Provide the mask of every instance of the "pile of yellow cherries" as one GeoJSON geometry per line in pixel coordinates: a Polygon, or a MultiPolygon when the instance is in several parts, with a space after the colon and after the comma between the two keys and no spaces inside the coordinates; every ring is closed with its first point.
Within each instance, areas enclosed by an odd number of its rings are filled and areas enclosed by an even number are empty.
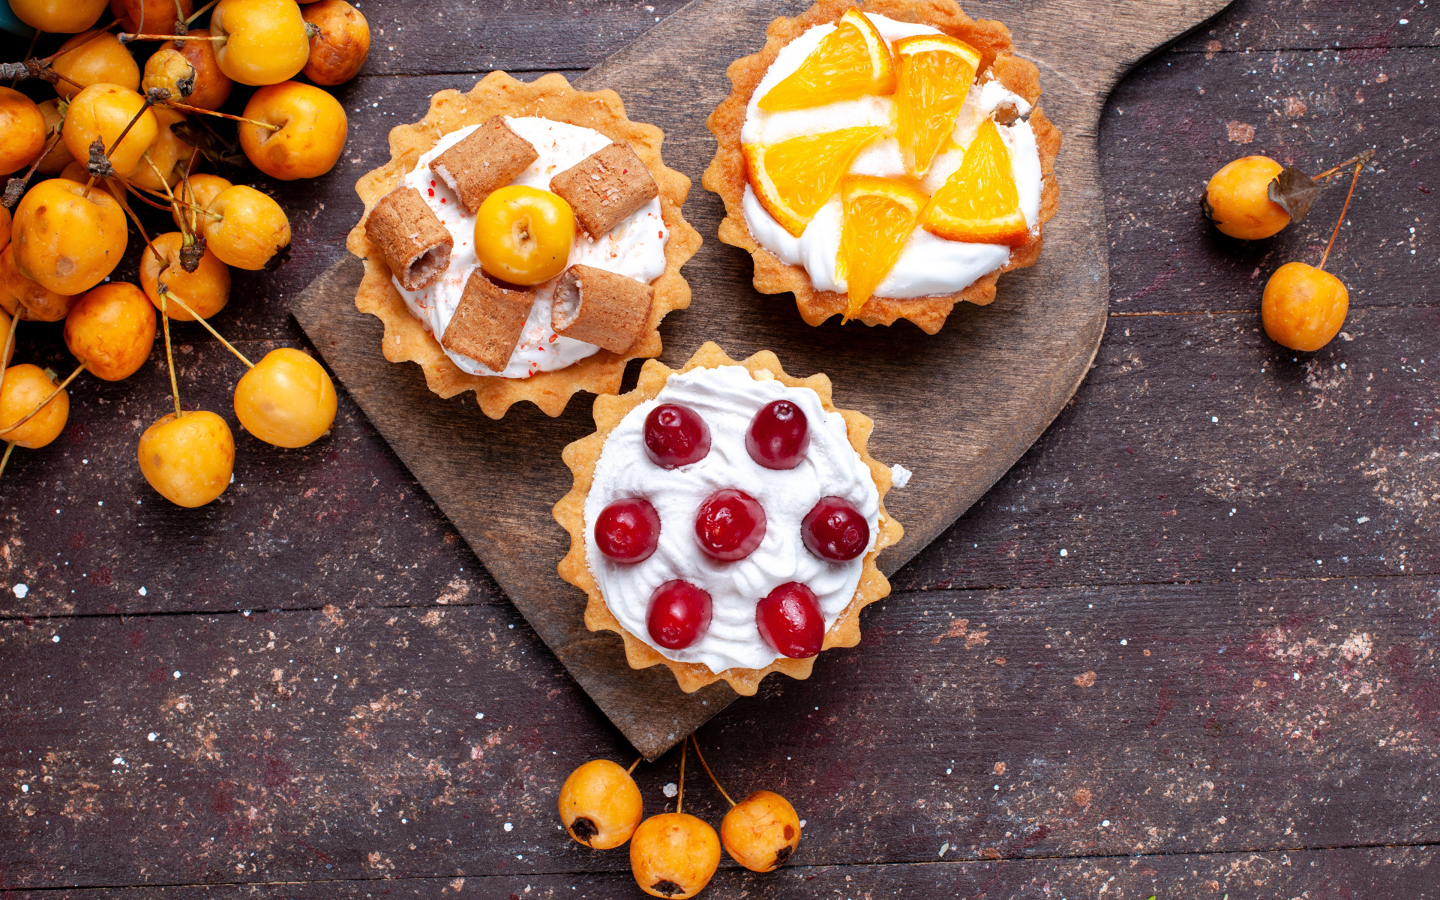
{"type": "Polygon", "coordinates": [[[631,869],[638,886],[648,895],[676,900],[693,897],[707,886],[721,862],[721,846],[740,865],[754,872],[773,872],[789,860],[800,842],[802,825],[794,808],[784,797],[767,790],[755,791],[737,804],[720,784],[706,762],[693,735],[682,746],[676,810],[644,818],[641,792],[630,774],[639,760],[627,770],[610,760],[592,760],[575,769],[564,782],[559,797],[559,814],[572,839],[594,850],[617,849],[629,840],[631,869]],[[700,818],[683,812],[686,749],[692,743],[707,774],[730,806],[718,832],[700,818]]]}
{"type": "Polygon", "coordinates": [[[25,61],[0,65],[0,78],[46,82],[56,95],[39,103],[23,92],[0,86],[0,176],[9,175],[0,220],[0,439],[5,442],[0,474],[15,447],[37,449],[55,440],[69,419],[68,385],[84,371],[109,382],[126,379],[149,359],[159,329],[163,334],[174,409],[144,431],[136,453],[142,474],[161,495],[183,507],[203,506],[219,497],[231,482],[236,444],[227,421],[215,412],[182,408],[174,367],[169,324],[194,320],[247,365],[233,392],[236,419],[256,438],[283,448],[305,447],[329,431],[337,410],[333,382],[318,362],[299,349],[279,348],[252,364],[208,323],[230,300],[231,269],[271,270],[286,258],[292,234],[288,219],[278,202],[258,189],[198,170],[203,162],[242,157],[226,149],[235,143],[255,168],[277,180],[312,178],[328,172],[340,157],[348,133],[344,108],[322,87],[340,84],[357,75],[369,52],[370,32],[364,16],[345,0],[217,0],[196,8],[194,0],[8,0],[15,15],[38,32],[25,61]],[[11,364],[19,322],[63,322],[64,341],[79,365],[65,380],[31,363],[11,364]],[[131,225],[144,243],[136,284],[110,280],[132,237],[131,225]],[[139,203],[169,212],[176,230],[152,235],[134,210],[139,203]],[[237,85],[255,87],[239,114],[220,111],[237,85]],[[45,32],[73,35],[46,57],[32,55],[45,32]],[[233,139],[216,126],[235,122],[233,139]],[[208,29],[196,24],[208,12],[208,29]]]}

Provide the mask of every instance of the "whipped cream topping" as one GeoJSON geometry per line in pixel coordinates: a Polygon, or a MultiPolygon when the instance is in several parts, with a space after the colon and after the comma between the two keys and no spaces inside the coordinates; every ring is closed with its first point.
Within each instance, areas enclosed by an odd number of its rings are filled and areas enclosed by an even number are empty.
{"type": "Polygon", "coordinates": [[[822,496],[841,496],[854,504],[870,524],[872,550],[879,528],[879,494],[867,465],[850,444],[842,415],[826,412],[818,395],[809,389],[788,387],[775,380],[757,380],[740,365],[672,374],[658,396],[634,408],[607,437],[585,505],[587,562],[608,607],[625,629],[671,660],[705,665],[716,673],[732,667],[763,668],[781,656],[758,634],[755,605],[778,585],[797,580],[817,595],[828,631],[852,600],[862,572],[864,556],[838,564],[813,555],[802,543],[800,522],[822,496]],[[759,547],[744,560],[728,563],[713,561],[700,550],[694,530],[698,509],[715,490],[737,488],[759,501],[767,516],[766,533],[759,547]],[[674,579],[684,579],[706,591],[712,597],[713,617],[708,632],[688,648],[668,651],[651,641],[647,625],[650,596],[661,584],[674,579]],[[805,461],[792,470],[770,470],[752,461],[744,441],[752,417],[765,405],[780,398],[794,402],[808,418],[811,441],[805,461]],[[707,457],[688,466],[667,470],[652,463],[643,448],[644,421],[651,410],[662,403],[682,403],[702,415],[710,430],[713,445],[707,457]],[[602,510],[614,500],[642,497],[654,506],[662,522],[658,548],[647,560],[629,565],[612,562],[598,550],[593,527],[602,510]]]}
{"type": "MultiPolygon", "coordinates": [[[[759,100],[780,81],[789,76],[836,26],[828,23],[812,27],[782,49],[752,96],[740,137],[743,144],[768,144],[800,136],[852,127],[893,125],[894,102],[891,97],[869,96],[801,110],[770,112],[758,108],[759,100]]],[[[876,289],[876,296],[901,299],[957,293],[1009,262],[1009,246],[948,241],[916,227],[894,268],[876,289]]],[[[838,194],[822,207],[799,239],[792,235],[767,212],[747,183],[741,206],[752,237],[785,263],[804,267],[817,291],[846,292],[848,282],[836,271],[844,213],[838,194]]],[[[1012,106],[1022,116],[1030,114],[1030,103],[987,77],[972,87],[958,115],[952,135],[957,148],[937,155],[921,186],[932,194],[958,169],[981,124],[1001,107],[1012,106]]],[[[1013,125],[996,127],[1010,154],[1021,209],[1032,232],[1038,226],[1042,181],[1042,171],[1035,134],[1028,121],[1018,120],[1013,125]]],[[[872,143],[856,158],[850,173],[903,179],[906,175],[898,140],[888,136],[872,143]]],[[[940,33],[938,29],[866,13],[887,43],[915,35],[940,33]]]]}
{"type": "MultiPolygon", "coordinates": [[[[471,126],[444,135],[434,148],[420,157],[415,168],[403,178],[402,184],[417,189],[455,240],[450,263],[442,277],[424,291],[407,291],[392,279],[413,315],[423,323],[438,340],[452,319],[470,274],[480,265],[475,248],[475,220],[445,183],[430,171],[427,164],[478,128],[471,126]]],[[[578,226],[567,265],[584,264],[650,283],[664,273],[668,230],[663,221],[660,201],[656,197],[599,240],[593,240],[578,226]]],[[[468,357],[446,350],[446,355],[462,370],[473,375],[498,375],[508,378],[526,378],[538,372],[560,370],[599,351],[598,346],[557,335],[551,327],[551,304],[558,277],[536,287],[536,298],[518,344],[505,369],[498,373],[468,357]]],[[[534,146],[539,158],[511,183],[548,190],[551,178],[613,142],[607,137],[592,129],[536,117],[506,117],[510,129],[534,146]]]]}

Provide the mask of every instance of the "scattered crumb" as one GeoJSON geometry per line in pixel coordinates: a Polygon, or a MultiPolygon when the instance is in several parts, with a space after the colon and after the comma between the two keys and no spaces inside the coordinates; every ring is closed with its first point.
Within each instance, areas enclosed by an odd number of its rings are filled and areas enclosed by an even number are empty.
{"type": "Polygon", "coordinates": [[[1206,43],[1205,49],[1206,51],[1205,56],[1206,60],[1213,59],[1216,53],[1222,50],[1222,44],[1217,40],[1212,39],[1206,43]]]}
{"type": "Polygon", "coordinates": [[[1082,787],[1076,790],[1072,795],[1072,800],[1076,805],[1084,807],[1089,805],[1092,800],[1092,794],[1090,790],[1082,787]]]}
{"type": "Polygon", "coordinates": [[[1075,685],[1084,688],[1092,687],[1096,682],[1097,677],[1095,671],[1087,671],[1082,674],[1074,677],[1073,681],[1075,685]]]}
{"type": "Polygon", "coordinates": [[[1308,110],[1307,104],[1297,97],[1287,97],[1284,102],[1284,115],[1287,117],[1295,118],[1304,116],[1308,110]]]}
{"type": "Polygon", "coordinates": [[[1253,142],[1255,138],[1255,126],[1233,120],[1227,123],[1227,133],[1229,141],[1242,144],[1248,144],[1253,142]]]}
{"type": "Polygon", "coordinates": [[[996,762],[993,767],[992,771],[997,776],[1002,776],[1005,774],[1007,767],[1006,763],[1002,762],[996,762]]]}

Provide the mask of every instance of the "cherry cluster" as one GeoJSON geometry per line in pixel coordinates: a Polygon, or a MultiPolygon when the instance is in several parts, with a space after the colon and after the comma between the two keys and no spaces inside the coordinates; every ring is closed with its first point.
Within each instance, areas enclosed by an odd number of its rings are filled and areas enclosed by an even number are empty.
{"type": "MultiPolygon", "coordinates": [[[[723,488],[706,497],[696,512],[694,528],[697,547],[712,560],[728,564],[745,559],[759,547],[766,533],[767,519],[763,504],[739,489],[723,488]]],[[[757,603],[756,618],[759,633],[771,647],[788,658],[809,658],[820,652],[826,628],[816,593],[798,581],[779,585],[757,603]]],[[[651,596],[646,623],[652,640],[661,647],[679,651],[703,638],[712,619],[712,600],[706,590],[678,578],[661,584],[651,596]]],[[[811,439],[806,414],[790,400],[776,400],[761,408],[752,419],[746,433],[746,447],[753,462],[768,470],[796,469],[806,457],[811,439]]],[[[647,457],[660,468],[675,469],[700,463],[711,451],[711,432],[703,417],[688,406],[670,403],[657,406],[645,419],[644,444],[647,457]]],[[[595,522],[595,544],[608,559],[621,564],[639,564],[657,549],[662,523],[653,505],[641,496],[612,501],[595,522]]],[[[839,496],[823,496],[802,520],[801,539],[811,553],[830,562],[847,562],[860,556],[870,544],[869,522],[853,504],[839,496]]]]}

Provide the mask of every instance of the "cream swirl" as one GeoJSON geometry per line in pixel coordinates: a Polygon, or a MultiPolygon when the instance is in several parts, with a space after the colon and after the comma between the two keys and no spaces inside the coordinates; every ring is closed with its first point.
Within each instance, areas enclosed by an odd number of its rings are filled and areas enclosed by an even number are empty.
{"type": "MultiPolygon", "coordinates": [[[[426,290],[410,292],[393,282],[413,314],[437,337],[443,334],[455,312],[468,277],[480,265],[475,248],[475,216],[469,214],[446,184],[428,169],[429,162],[479,127],[471,126],[444,135],[433,149],[422,155],[401,183],[417,189],[455,240],[449,266],[438,281],[426,290]]],[[[651,283],[665,271],[665,244],[668,237],[659,199],[655,198],[599,240],[592,240],[578,228],[567,265],[584,264],[651,283]]],[[[538,372],[562,369],[599,351],[595,345],[559,336],[551,328],[551,302],[557,278],[540,285],[519,342],[504,371],[497,373],[471,358],[446,350],[446,355],[462,370],[473,375],[501,375],[508,378],[525,378],[538,372]]],[[[611,143],[610,138],[592,129],[537,117],[506,117],[510,128],[534,147],[539,158],[512,183],[548,190],[551,178],[611,143]]]]}
{"type": "Polygon", "coordinates": [[[623,628],[671,660],[703,664],[716,673],[732,667],[761,669],[780,657],[757,632],[756,603],[779,585],[796,580],[808,586],[818,597],[827,631],[851,602],[861,575],[864,557],[839,564],[816,557],[803,545],[800,522],[822,496],[841,496],[856,506],[870,525],[872,549],[879,525],[879,495],[869,468],[849,442],[843,416],[825,410],[819,396],[809,389],[788,387],[776,380],[757,380],[742,366],[727,366],[671,375],[657,397],[634,408],[614,429],[605,442],[585,504],[587,562],[606,603],[623,628]],[[743,560],[727,564],[708,558],[698,547],[694,523],[699,507],[715,490],[737,488],[759,501],[766,513],[766,533],[759,547],[743,560]],[[687,580],[711,594],[713,617],[706,635],[684,650],[666,650],[650,639],[647,623],[650,597],[658,586],[673,579],[687,580]],[[793,402],[807,415],[811,443],[804,462],[792,470],[761,468],[749,455],[744,439],[752,418],[763,406],[779,398],[793,402]],[[713,440],[709,455],[695,464],[667,470],[652,463],[644,451],[644,422],[650,411],[662,403],[684,404],[703,417],[713,440]],[[601,555],[594,539],[595,521],[610,502],[637,496],[650,502],[662,520],[656,553],[638,564],[618,564],[601,555]]]}

